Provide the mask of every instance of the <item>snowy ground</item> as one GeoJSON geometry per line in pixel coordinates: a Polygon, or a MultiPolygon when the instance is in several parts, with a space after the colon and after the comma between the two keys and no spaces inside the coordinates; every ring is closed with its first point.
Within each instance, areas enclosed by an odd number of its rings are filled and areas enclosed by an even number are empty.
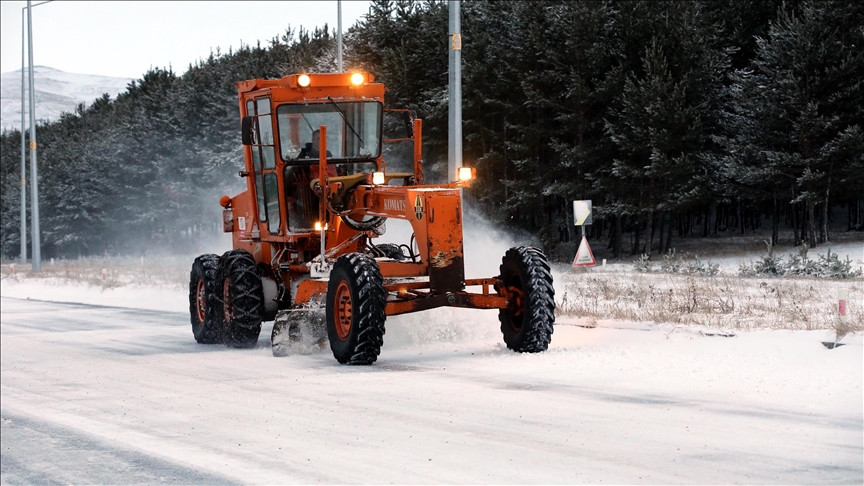
{"type": "Polygon", "coordinates": [[[522,356],[505,350],[498,336],[494,313],[476,311],[463,315],[441,310],[426,316],[442,325],[433,333],[425,320],[391,319],[380,359],[373,367],[339,366],[328,351],[279,359],[271,357],[266,324],[257,350],[234,350],[194,343],[186,314],[2,298],[2,483],[118,483],[639,483],[860,484],[864,478],[864,438],[861,335],[846,337],[846,346],[827,351],[819,342],[831,338],[825,331],[767,331],[744,333],[732,338],[704,336],[692,330],[612,321],[592,330],[560,321],[548,353],[522,356]]]}
{"type": "MultiPolygon", "coordinates": [[[[32,278],[3,266],[0,307],[1,483],[197,483],[633,483],[862,484],[864,478],[864,340],[860,334],[845,336],[842,347],[829,351],[820,342],[835,339],[830,331],[759,330],[721,338],[713,328],[616,320],[559,318],[549,352],[533,355],[514,354],[502,345],[495,312],[442,309],[389,319],[381,356],[373,367],[340,366],[327,349],[307,355],[273,359],[269,347],[270,324],[264,324],[258,349],[238,350],[195,344],[189,324],[185,269],[157,269],[152,262],[116,261],[103,282],[99,261],[77,266],[59,262],[48,278],[32,278]]],[[[468,277],[493,275],[502,252],[492,235],[474,235],[495,258],[473,258],[468,277]]],[[[633,270],[622,264],[604,270],[625,273],[633,270]]],[[[855,257],[860,242],[841,249],[855,257]]],[[[735,268],[738,260],[728,260],[723,267],[735,268]]]]}

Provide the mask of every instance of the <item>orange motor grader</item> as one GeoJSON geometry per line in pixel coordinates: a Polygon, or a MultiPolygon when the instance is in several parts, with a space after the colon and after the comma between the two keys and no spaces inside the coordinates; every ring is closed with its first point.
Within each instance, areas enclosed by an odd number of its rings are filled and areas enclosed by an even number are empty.
{"type": "Polygon", "coordinates": [[[234,197],[222,196],[224,232],[232,232],[233,249],[222,255],[204,254],[194,260],[190,277],[190,311],[193,334],[198,343],[223,343],[231,347],[255,347],[264,321],[274,320],[271,342],[274,356],[289,355],[305,342],[323,346],[326,340],[339,363],[370,364],[376,360],[383,342],[386,317],[445,306],[498,310],[504,341],[509,348],[521,353],[547,350],[554,324],[554,292],[548,259],[536,247],[511,247],[503,257],[498,277],[466,279],[464,274],[461,188],[469,186],[474,170],[466,167],[449,176],[450,184],[424,185],[421,145],[422,122],[403,109],[387,114],[405,129],[403,137],[385,139],[384,86],[367,73],[297,74],[274,80],[255,79],[237,83],[245,163],[239,175],[246,179],[247,189],[234,197]],[[382,154],[382,143],[413,143],[413,171],[388,172],[382,154]],[[409,221],[414,233],[407,244],[374,243],[384,232],[387,218],[409,221]]]}

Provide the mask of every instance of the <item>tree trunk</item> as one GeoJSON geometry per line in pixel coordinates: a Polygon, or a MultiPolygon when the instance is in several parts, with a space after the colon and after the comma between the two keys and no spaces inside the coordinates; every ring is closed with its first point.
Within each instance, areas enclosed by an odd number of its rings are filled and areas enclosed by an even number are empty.
{"type": "Polygon", "coordinates": [[[808,199],[807,202],[807,236],[809,248],[815,248],[817,244],[816,236],[815,217],[815,204],[812,199],[808,199]]]}
{"type": "Polygon", "coordinates": [[[616,259],[621,259],[622,255],[622,217],[620,214],[615,217],[614,239],[613,250],[613,254],[616,259]]]}
{"type": "Polygon", "coordinates": [[[829,240],[828,229],[829,218],[830,214],[829,215],[830,208],[829,203],[830,187],[833,164],[829,166],[825,194],[822,216],[822,224],[820,230],[820,241],[826,244],[829,240]]]}
{"type": "Polygon", "coordinates": [[[664,241],[663,239],[665,223],[666,217],[665,219],[666,213],[660,213],[659,220],[658,243],[658,253],[662,255],[664,252],[664,241]]]}
{"type": "Polygon", "coordinates": [[[790,214],[792,220],[793,234],[793,245],[797,247],[800,243],[799,235],[798,212],[797,204],[791,203],[790,214]]]}
{"type": "Polygon", "coordinates": [[[805,203],[800,205],[799,222],[800,232],[799,236],[799,240],[802,244],[807,242],[807,204],[805,203]]]}
{"type": "Polygon", "coordinates": [[[776,193],[775,192],[773,199],[772,226],[772,233],[771,242],[772,246],[778,245],[779,239],[779,206],[776,193]]]}
{"type": "Polygon", "coordinates": [[[648,214],[648,220],[647,224],[646,229],[649,233],[649,240],[647,246],[646,254],[650,257],[652,248],[655,231],[655,223],[654,212],[652,209],[648,214]]]}
{"type": "Polygon", "coordinates": [[[678,219],[676,213],[670,213],[669,216],[669,228],[668,228],[666,241],[665,248],[666,253],[671,249],[671,245],[672,235],[673,231],[672,224],[674,220],[678,219]]]}

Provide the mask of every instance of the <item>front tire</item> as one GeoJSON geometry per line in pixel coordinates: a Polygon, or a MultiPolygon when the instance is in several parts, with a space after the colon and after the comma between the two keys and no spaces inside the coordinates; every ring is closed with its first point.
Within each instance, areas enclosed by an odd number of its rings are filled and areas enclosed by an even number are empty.
{"type": "Polygon", "coordinates": [[[555,307],[553,282],[549,263],[544,254],[537,248],[521,246],[509,249],[503,258],[500,268],[502,282],[512,296],[509,308],[499,310],[499,319],[504,340],[508,348],[518,352],[527,352],[531,353],[545,351],[548,347],[553,332],[555,307]]]}
{"type": "Polygon", "coordinates": [[[189,295],[191,324],[194,337],[197,342],[203,344],[213,344],[222,342],[220,331],[220,322],[216,309],[215,289],[220,257],[214,254],[204,254],[194,260],[190,274],[189,295]]]}
{"type": "Polygon", "coordinates": [[[378,264],[370,257],[356,252],[338,257],[331,272],[326,300],[326,321],[329,343],[335,358],[342,364],[367,365],[376,361],[383,343],[386,316],[385,312],[386,292],[378,264]]]}
{"type": "Polygon", "coordinates": [[[216,284],[217,312],[220,318],[223,342],[229,347],[238,348],[250,348],[256,345],[260,334],[264,308],[263,286],[254,258],[246,250],[236,249],[227,252],[221,257],[216,284]]]}

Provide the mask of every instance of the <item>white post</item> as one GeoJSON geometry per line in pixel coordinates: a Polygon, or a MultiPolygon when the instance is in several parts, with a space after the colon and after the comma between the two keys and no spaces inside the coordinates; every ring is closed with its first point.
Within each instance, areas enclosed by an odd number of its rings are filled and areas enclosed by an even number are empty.
{"type": "Polygon", "coordinates": [[[448,138],[448,171],[446,183],[457,180],[458,167],[462,167],[462,100],[461,77],[461,53],[462,47],[461,24],[461,0],[449,0],[449,28],[450,34],[448,40],[449,62],[449,96],[448,117],[449,121],[448,138]]]}
{"type": "Polygon", "coordinates": [[[838,313],[840,322],[845,324],[847,321],[847,314],[848,289],[838,289],[838,313]]]}
{"type": "Polygon", "coordinates": [[[337,5],[337,68],[339,73],[343,73],[343,51],[342,28],[342,4],[341,0],[337,0],[337,5]]]}

